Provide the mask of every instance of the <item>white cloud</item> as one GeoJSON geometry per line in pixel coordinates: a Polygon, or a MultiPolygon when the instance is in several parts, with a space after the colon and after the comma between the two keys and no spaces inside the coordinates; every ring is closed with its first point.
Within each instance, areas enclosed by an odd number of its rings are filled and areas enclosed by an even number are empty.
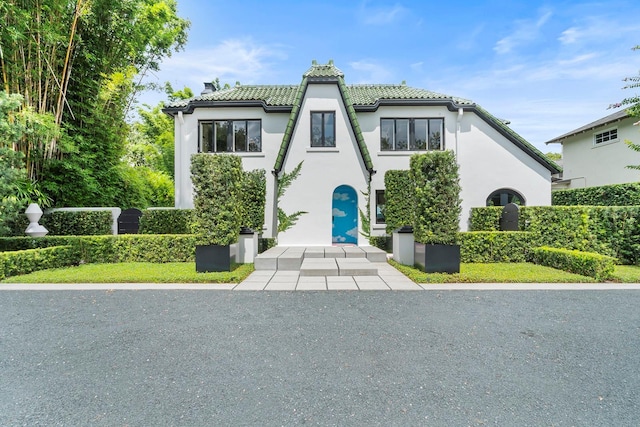
{"type": "Polygon", "coordinates": [[[333,216],[336,217],[345,217],[348,215],[343,211],[341,211],[341,210],[337,208],[333,208],[332,213],[333,216]]]}
{"type": "Polygon", "coordinates": [[[332,238],[332,242],[335,243],[341,243],[346,241],[347,240],[346,237],[342,236],[335,236],[332,238]]]}
{"type": "Polygon", "coordinates": [[[358,229],[359,228],[355,227],[346,232],[347,235],[352,237],[357,238],[358,236],[358,229]]]}
{"type": "Polygon", "coordinates": [[[536,20],[519,20],[515,22],[516,30],[509,35],[499,40],[494,47],[494,50],[499,54],[505,54],[509,53],[516,47],[536,39],[539,34],[541,29],[552,15],[552,11],[546,11],[536,20]]]}
{"type": "Polygon", "coordinates": [[[333,199],[336,200],[345,201],[349,201],[350,199],[349,194],[347,193],[334,193],[333,195],[333,199]]]}
{"type": "Polygon", "coordinates": [[[367,2],[363,0],[358,11],[358,19],[366,25],[387,25],[401,18],[408,10],[400,4],[396,4],[392,6],[382,7],[371,7],[367,6],[367,2]]]}
{"type": "Polygon", "coordinates": [[[356,72],[352,74],[357,83],[387,83],[392,80],[393,72],[383,65],[370,61],[362,60],[364,61],[358,61],[350,62],[349,66],[356,72]]]}

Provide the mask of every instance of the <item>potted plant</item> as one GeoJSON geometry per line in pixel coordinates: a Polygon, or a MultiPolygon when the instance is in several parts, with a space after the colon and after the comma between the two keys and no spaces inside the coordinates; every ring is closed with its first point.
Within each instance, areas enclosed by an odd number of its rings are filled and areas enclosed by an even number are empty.
{"type": "Polygon", "coordinates": [[[450,151],[432,151],[422,154],[417,154],[411,157],[410,164],[410,170],[411,180],[415,189],[413,225],[415,242],[414,251],[415,266],[426,272],[460,273],[460,246],[456,244],[459,227],[459,220],[461,209],[460,189],[458,167],[454,153],[450,151]]]}
{"type": "Polygon", "coordinates": [[[191,174],[194,190],[194,232],[197,236],[196,255],[196,272],[230,271],[232,264],[235,260],[235,248],[233,244],[237,242],[243,215],[240,199],[240,193],[244,177],[240,158],[236,156],[227,154],[214,155],[203,153],[193,155],[191,159],[191,174]]]}

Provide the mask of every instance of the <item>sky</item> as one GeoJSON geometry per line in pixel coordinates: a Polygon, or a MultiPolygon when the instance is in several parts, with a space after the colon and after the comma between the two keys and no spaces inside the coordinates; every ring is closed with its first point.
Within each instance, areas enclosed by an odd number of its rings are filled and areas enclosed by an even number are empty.
{"type": "MultiPolygon", "coordinates": [[[[561,152],[559,144],[544,145],[546,141],[614,112],[608,106],[638,93],[632,89],[623,90],[623,78],[639,74],[640,52],[631,49],[640,44],[640,10],[636,0],[550,1],[462,0],[453,1],[411,0],[329,0],[325,1],[261,0],[178,0],[178,15],[191,21],[187,46],[162,62],[160,71],[148,76],[146,80],[158,83],[170,82],[175,89],[190,87],[197,96],[206,82],[219,78],[223,84],[298,84],[314,59],[323,64],[331,59],[344,74],[347,84],[398,84],[405,80],[407,85],[472,100],[497,117],[511,121],[510,127],[543,152],[561,152]]],[[[162,93],[148,93],[140,101],[153,105],[166,98],[162,93]]]]}

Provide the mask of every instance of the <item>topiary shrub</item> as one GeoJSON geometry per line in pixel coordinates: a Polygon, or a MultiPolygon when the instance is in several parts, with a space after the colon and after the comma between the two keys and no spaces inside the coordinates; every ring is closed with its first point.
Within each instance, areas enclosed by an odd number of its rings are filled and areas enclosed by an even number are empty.
{"type": "Polygon", "coordinates": [[[244,206],[245,214],[241,225],[252,229],[258,233],[262,232],[264,225],[266,197],[266,178],[264,169],[258,169],[250,171],[244,172],[244,177],[241,195],[241,204],[244,206]]]}
{"type": "Polygon", "coordinates": [[[458,237],[461,249],[461,261],[468,263],[486,263],[509,262],[524,262],[528,260],[529,255],[534,237],[533,233],[525,232],[512,232],[491,231],[487,232],[463,232],[459,233],[458,237]]]}
{"type": "Polygon", "coordinates": [[[413,155],[410,160],[410,176],[414,186],[414,233],[415,241],[427,244],[455,244],[459,227],[459,218],[461,210],[461,205],[458,167],[453,151],[435,151],[413,155]]]}
{"type": "Polygon", "coordinates": [[[148,209],[142,211],[142,215],[140,219],[140,223],[139,234],[190,234],[192,231],[193,213],[193,209],[148,209]]]}
{"type": "Polygon", "coordinates": [[[640,183],[634,182],[635,183],[616,184],[603,186],[561,190],[556,190],[552,192],[552,205],[577,205],[600,206],[633,206],[640,205],[640,183]]]}
{"type": "Polygon", "coordinates": [[[499,224],[503,209],[503,207],[496,207],[492,206],[490,207],[477,207],[471,208],[469,223],[469,231],[475,232],[478,231],[500,231],[500,224],[499,224]]]}
{"type": "Polygon", "coordinates": [[[112,234],[113,215],[111,210],[102,210],[100,211],[56,211],[45,214],[40,220],[40,224],[44,226],[49,231],[49,235],[73,235],[77,236],[84,235],[101,235],[112,234]]]}
{"type": "Polygon", "coordinates": [[[385,174],[384,180],[385,184],[385,201],[384,214],[386,225],[386,233],[390,234],[399,228],[412,225],[414,222],[413,218],[414,204],[414,187],[409,170],[388,170],[385,174]]]}
{"type": "Polygon", "coordinates": [[[46,269],[68,267],[66,266],[77,265],[80,261],[80,253],[77,247],[73,246],[56,246],[47,248],[24,250],[0,253],[0,280],[12,276],[31,273],[32,272],[46,269]]]}
{"type": "Polygon", "coordinates": [[[241,203],[240,192],[242,188],[244,176],[242,168],[241,160],[238,156],[226,154],[213,155],[204,153],[191,155],[191,174],[194,190],[194,231],[198,238],[198,245],[229,245],[237,241],[244,213],[241,203]]]}

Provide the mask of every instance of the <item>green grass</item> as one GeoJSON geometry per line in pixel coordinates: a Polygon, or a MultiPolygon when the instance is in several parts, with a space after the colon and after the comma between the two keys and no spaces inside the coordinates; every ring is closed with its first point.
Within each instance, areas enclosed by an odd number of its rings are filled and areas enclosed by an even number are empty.
{"type": "Polygon", "coordinates": [[[194,262],[189,263],[127,263],[105,264],[89,264],[73,267],[38,271],[30,274],[15,276],[5,279],[1,283],[238,283],[245,279],[254,269],[252,264],[236,264],[231,272],[201,273],[196,273],[194,262]]]}
{"type": "Polygon", "coordinates": [[[593,278],[566,272],[548,267],[527,263],[461,263],[460,274],[425,273],[417,269],[399,264],[390,259],[389,263],[416,283],[570,283],[574,282],[585,283],[595,282],[593,278]]]}
{"type": "Polygon", "coordinates": [[[625,283],[640,283],[640,266],[622,265],[616,265],[614,272],[614,280],[619,281],[625,283]]]}

